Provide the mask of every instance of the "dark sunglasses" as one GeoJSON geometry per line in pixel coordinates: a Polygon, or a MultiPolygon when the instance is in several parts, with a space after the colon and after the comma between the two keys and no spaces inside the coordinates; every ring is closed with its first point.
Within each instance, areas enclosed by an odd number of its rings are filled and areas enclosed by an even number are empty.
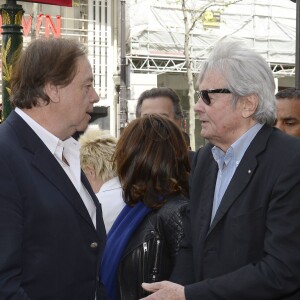
{"type": "Polygon", "coordinates": [[[209,93],[223,93],[227,94],[231,93],[231,91],[225,88],[221,89],[212,89],[196,91],[197,97],[197,101],[201,98],[206,105],[210,105],[211,104],[211,100],[209,96],[209,93]]]}

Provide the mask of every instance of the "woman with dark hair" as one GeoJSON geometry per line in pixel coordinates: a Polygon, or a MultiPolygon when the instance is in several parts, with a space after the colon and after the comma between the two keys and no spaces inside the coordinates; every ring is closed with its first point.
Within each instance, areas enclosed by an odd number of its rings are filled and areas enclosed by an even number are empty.
{"type": "Polygon", "coordinates": [[[148,115],[133,121],[124,129],[116,147],[114,158],[119,178],[124,192],[124,200],[127,204],[118,216],[109,233],[102,264],[101,276],[110,299],[132,300],[143,297],[147,294],[141,287],[141,282],[153,282],[168,279],[172,271],[180,243],[183,237],[183,219],[187,209],[188,181],[190,167],[186,145],[180,128],[174,123],[165,117],[156,115],[148,115]]]}

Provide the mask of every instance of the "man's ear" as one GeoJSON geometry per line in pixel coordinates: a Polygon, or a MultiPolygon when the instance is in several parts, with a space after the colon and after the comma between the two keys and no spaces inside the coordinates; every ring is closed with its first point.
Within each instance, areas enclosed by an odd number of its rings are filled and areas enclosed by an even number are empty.
{"type": "Polygon", "coordinates": [[[251,94],[251,95],[243,97],[241,109],[242,113],[242,115],[244,118],[248,118],[250,117],[255,113],[258,106],[259,99],[257,95],[255,94],[251,94]]]}
{"type": "Polygon", "coordinates": [[[53,84],[48,82],[44,87],[44,91],[48,96],[52,102],[59,102],[60,98],[59,89],[59,87],[53,84]]]}
{"type": "Polygon", "coordinates": [[[85,172],[86,173],[88,174],[90,178],[94,179],[96,178],[96,174],[94,168],[88,165],[87,167],[86,165],[85,172]]]}

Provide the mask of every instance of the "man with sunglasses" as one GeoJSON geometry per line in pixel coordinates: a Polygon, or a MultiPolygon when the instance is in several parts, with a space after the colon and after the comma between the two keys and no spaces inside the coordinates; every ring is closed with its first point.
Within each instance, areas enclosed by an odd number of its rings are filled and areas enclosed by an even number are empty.
{"type": "Polygon", "coordinates": [[[227,299],[234,300],[283,299],[296,300],[300,299],[300,237],[300,141],[289,136],[272,126],[276,118],[275,97],[275,86],[272,72],[265,60],[252,50],[238,42],[224,40],[218,43],[212,51],[207,61],[203,63],[199,77],[199,98],[194,108],[202,124],[201,135],[210,142],[195,154],[192,169],[190,188],[190,211],[185,224],[185,239],[181,245],[171,282],[167,281],[150,284],[144,283],[143,288],[154,293],[144,299],[185,300],[210,300],[227,299]]]}

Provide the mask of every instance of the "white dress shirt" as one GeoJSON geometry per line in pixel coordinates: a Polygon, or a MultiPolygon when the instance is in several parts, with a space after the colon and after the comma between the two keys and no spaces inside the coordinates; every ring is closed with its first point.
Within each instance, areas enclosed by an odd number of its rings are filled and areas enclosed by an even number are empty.
{"type": "Polygon", "coordinates": [[[125,203],[123,200],[123,191],[118,177],[115,177],[110,180],[106,182],[101,186],[100,191],[96,195],[98,199],[102,206],[103,219],[105,224],[106,232],[108,233],[114,222],[117,217],[125,205],[125,203]]]}

